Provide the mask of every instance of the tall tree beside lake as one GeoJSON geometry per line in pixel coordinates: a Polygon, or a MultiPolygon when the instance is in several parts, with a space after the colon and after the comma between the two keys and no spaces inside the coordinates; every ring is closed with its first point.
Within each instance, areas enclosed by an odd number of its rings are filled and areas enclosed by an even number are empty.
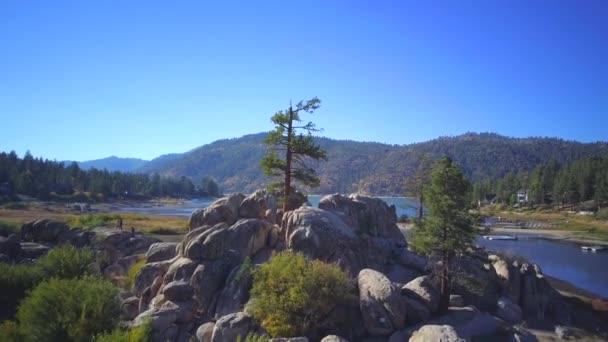
{"type": "Polygon", "coordinates": [[[425,189],[426,206],[429,210],[429,216],[419,223],[412,243],[415,249],[441,261],[439,272],[441,298],[440,303],[440,310],[445,311],[449,306],[450,286],[453,274],[451,267],[455,258],[464,253],[474,240],[474,231],[472,219],[468,213],[469,203],[469,198],[468,194],[470,186],[459,167],[446,157],[442,157],[435,165],[432,170],[429,184],[425,189]]]}
{"type": "Polygon", "coordinates": [[[306,160],[327,160],[326,151],[320,148],[320,146],[313,143],[312,132],[322,131],[311,122],[301,124],[300,112],[313,113],[320,105],[320,100],[316,96],[305,103],[301,101],[296,104],[295,108],[290,104],[288,109],[279,111],[272,116],[271,120],[275,125],[275,129],[269,133],[264,142],[269,146],[268,154],[261,160],[261,166],[265,174],[271,176],[283,176],[283,181],[275,183],[270,187],[277,189],[283,187],[283,211],[289,211],[289,198],[294,189],[292,185],[292,180],[296,180],[309,187],[316,187],[320,185],[320,180],[315,170],[306,164],[306,160]]]}
{"type": "Polygon", "coordinates": [[[406,193],[410,196],[417,197],[419,204],[417,215],[419,220],[422,220],[424,211],[423,209],[424,201],[424,187],[428,184],[430,171],[432,167],[432,158],[430,154],[426,153],[422,153],[418,155],[418,164],[413,174],[405,180],[405,185],[406,193]]]}

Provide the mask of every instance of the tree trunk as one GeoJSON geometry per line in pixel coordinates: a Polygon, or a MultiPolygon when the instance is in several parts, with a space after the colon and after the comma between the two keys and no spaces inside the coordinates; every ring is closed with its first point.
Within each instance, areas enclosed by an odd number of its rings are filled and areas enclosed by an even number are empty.
{"type": "Polygon", "coordinates": [[[450,282],[449,275],[449,258],[444,254],[442,260],[443,266],[442,264],[441,280],[440,297],[439,308],[439,312],[447,312],[449,305],[450,296],[449,283],[450,282]]]}
{"type": "Polygon", "coordinates": [[[418,219],[421,220],[423,219],[423,195],[424,194],[420,193],[419,198],[418,219]]]}
{"type": "Polygon", "coordinates": [[[284,186],[284,193],[283,214],[290,210],[289,206],[289,202],[291,190],[291,175],[292,153],[292,148],[291,143],[292,134],[293,126],[292,128],[293,116],[293,111],[290,105],[289,114],[289,118],[287,134],[286,157],[286,164],[284,186]]]}

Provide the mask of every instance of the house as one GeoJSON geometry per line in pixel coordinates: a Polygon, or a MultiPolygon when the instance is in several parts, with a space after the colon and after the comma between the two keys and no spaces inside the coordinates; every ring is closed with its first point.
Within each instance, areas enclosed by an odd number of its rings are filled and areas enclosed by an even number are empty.
{"type": "Polygon", "coordinates": [[[528,201],[528,190],[523,189],[519,189],[521,190],[517,191],[517,203],[520,204],[527,203],[528,201]]]}

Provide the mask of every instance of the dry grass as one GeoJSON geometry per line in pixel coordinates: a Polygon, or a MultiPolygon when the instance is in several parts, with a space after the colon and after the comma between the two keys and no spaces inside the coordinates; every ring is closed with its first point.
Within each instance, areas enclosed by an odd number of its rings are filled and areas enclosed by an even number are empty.
{"type": "Polygon", "coordinates": [[[0,209],[0,222],[13,225],[20,225],[26,222],[43,218],[52,219],[68,223],[72,227],[92,227],[99,226],[114,227],[114,223],[119,214],[123,219],[123,229],[128,230],[132,227],[138,232],[163,235],[166,234],[181,234],[188,231],[187,224],[188,219],[184,217],[164,216],[154,216],[126,213],[115,213],[76,214],[53,208],[34,207],[27,210],[0,209]]]}

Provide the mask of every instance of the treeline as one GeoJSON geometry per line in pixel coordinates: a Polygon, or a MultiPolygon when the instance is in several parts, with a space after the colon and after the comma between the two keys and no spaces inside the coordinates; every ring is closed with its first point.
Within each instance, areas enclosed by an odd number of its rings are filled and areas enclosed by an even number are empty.
{"type": "Polygon", "coordinates": [[[566,165],[561,165],[554,161],[539,165],[530,172],[509,173],[505,177],[495,180],[485,180],[474,183],[473,190],[473,201],[478,202],[491,201],[513,205],[517,203],[559,205],[573,205],[581,202],[593,200],[598,206],[608,200],[608,158],[589,158],[576,161],[566,165]],[[522,193],[522,198],[518,199],[517,192],[522,193]]]}
{"type": "Polygon", "coordinates": [[[129,198],[133,199],[152,196],[191,197],[199,195],[199,191],[189,178],[183,176],[179,178],[162,177],[157,174],[151,175],[93,169],[83,170],[74,162],[67,166],[60,162],[39,158],[34,158],[29,151],[21,158],[13,151],[9,153],[1,152],[0,156],[0,194],[16,193],[30,196],[45,200],[49,199],[102,200],[108,198],[129,198]],[[73,196],[80,193],[80,198],[73,196]],[[88,198],[84,193],[89,194],[88,198]]]}

